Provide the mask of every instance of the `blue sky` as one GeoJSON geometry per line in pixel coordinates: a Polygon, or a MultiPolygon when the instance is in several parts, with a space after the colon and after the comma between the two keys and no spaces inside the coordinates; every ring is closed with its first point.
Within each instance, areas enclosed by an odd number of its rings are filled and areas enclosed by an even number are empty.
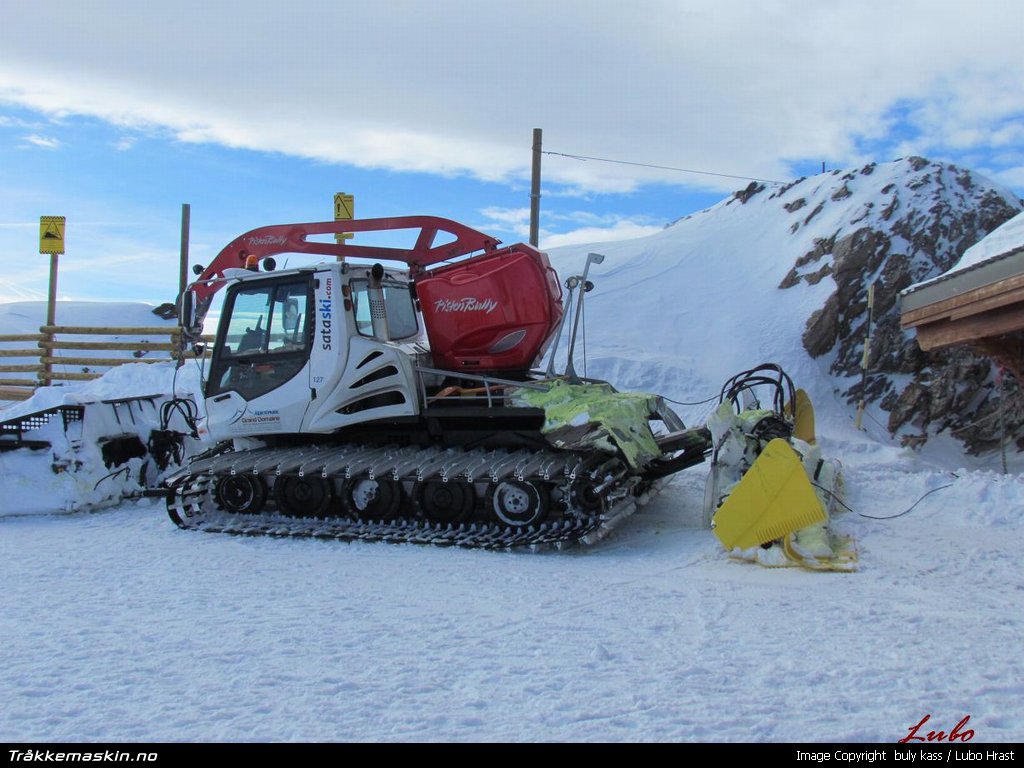
{"type": "MultiPolygon", "coordinates": [[[[38,255],[38,216],[66,215],[68,253],[62,258],[59,292],[62,298],[171,300],[176,289],[180,205],[191,204],[193,261],[205,262],[242,231],[271,223],[330,219],[334,192],[354,192],[359,216],[431,214],[454,218],[511,242],[526,239],[531,131],[543,127],[546,150],[783,181],[821,171],[916,154],[966,165],[1024,196],[1024,70],[1017,37],[1024,26],[1024,4],[994,0],[905,2],[701,2],[645,0],[629,5],[568,0],[558,3],[383,0],[372,4],[299,0],[289,3],[180,0],[166,5],[115,0],[7,0],[0,35],[0,253],[7,265],[0,280],[0,301],[45,297],[48,259],[38,255]]],[[[639,236],[716,202],[746,181],[545,155],[541,247],[639,236]]]]}

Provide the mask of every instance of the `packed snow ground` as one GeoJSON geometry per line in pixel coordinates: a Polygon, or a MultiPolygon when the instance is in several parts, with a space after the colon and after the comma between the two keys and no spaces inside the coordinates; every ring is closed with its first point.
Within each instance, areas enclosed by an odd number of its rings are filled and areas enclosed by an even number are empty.
{"type": "Polygon", "coordinates": [[[850,575],[771,569],[730,561],[699,522],[704,473],[698,468],[683,473],[650,507],[596,547],[558,553],[493,553],[394,545],[239,538],[176,530],[158,502],[130,502],[103,512],[0,519],[2,670],[0,674],[0,740],[419,740],[896,741],[926,714],[946,731],[967,714],[977,742],[1023,739],[1024,663],[1018,649],[1024,633],[1020,478],[979,471],[950,473],[926,469],[895,448],[845,453],[851,507],[869,514],[894,514],[927,491],[952,482],[902,518],[879,522],[847,514],[835,523],[861,543],[861,571],[850,575]]]}

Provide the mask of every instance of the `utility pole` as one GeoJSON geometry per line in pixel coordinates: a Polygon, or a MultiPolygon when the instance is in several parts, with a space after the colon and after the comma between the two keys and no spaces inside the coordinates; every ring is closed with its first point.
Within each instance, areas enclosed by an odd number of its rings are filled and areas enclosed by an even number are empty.
{"type": "Polygon", "coordinates": [[[538,248],[539,238],[540,190],[541,161],[542,137],[542,129],[536,127],[533,132],[532,178],[531,182],[530,207],[530,245],[538,248]]]}
{"type": "Polygon", "coordinates": [[[189,244],[190,230],[190,205],[187,203],[182,204],[181,219],[180,251],[179,274],[179,298],[187,288],[188,278],[189,244]]]}

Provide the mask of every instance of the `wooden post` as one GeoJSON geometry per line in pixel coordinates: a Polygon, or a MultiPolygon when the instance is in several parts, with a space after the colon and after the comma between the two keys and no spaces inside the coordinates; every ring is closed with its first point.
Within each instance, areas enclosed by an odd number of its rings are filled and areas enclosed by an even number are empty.
{"type": "MultiPolygon", "coordinates": [[[[58,255],[65,252],[65,232],[66,218],[62,216],[41,216],[40,221],[40,254],[50,254],[50,264],[47,311],[47,326],[53,327],[56,323],[55,318],[57,290],[58,255]]],[[[50,385],[52,378],[52,366],[48,364],[43,367],[41,379],[42,385],[50,385]]],[[[49,335],[48,341],[53,341],[53,336],[49,335]]]]}
{"type": "MultiPolygon", "coordinates": [[[[50,254],[50,262],[49,283],[47,309],[47,316],[46,325],[51,326],[56,325],[55,312],[57,280],[58,270],[58,254],[50,254]]],[[[42,385],[49,386],[52,382],[52,363],[45,363],[42,375],[42,385]]],[[[53,334],[47,334],[47,340],[52,342],[54,339],[53,334]]]]}
{"type": "MultiPolygon", "coordinates": [[[[56,326],[55,310],[57,290],[58,260],[58,254],[50,254],[49,290],[47,308],[47,326],[56,326]]],[[[52,384],[52,372],[53,368],[52,363],[46,362],[43,367],[41,382],[42,386],[48,386],[52,384]]],[[[46,341],[54,342],[54,334],[50,333],[46,335],[46,341]]]]}

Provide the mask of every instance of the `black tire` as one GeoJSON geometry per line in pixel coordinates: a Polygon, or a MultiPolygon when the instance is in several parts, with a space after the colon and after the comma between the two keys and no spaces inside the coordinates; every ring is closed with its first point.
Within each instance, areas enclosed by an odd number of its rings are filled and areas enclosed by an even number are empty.
{"type": "Polygon", "coordinates": [[[538,525],[546,520],[549,512],[549,496],[545,487],[537,483],[529,481],[505,481],[490,484],[486,500],[486,508],[500,523],[516,528],[520,528],[538,525]]]}
{"type": "Polygon", "coordinates": [[[282,476],[277,478],[273,490],[274,499],[281,514],[289,517],[308,518],[325,517],[334,500],[333,488],[329,480],[316,476],[282,476]]]}
{"type": "Polygon", "coordinates": [[[413,493],[417,509],[428,519],[437,523],[458,525],[471,517],[475,504],[475,493],[472,484],[465,481],[455,481],[443,482],[439,480],[428,480],[416,484],[413,493]]]}
{"type": "Polygon", "coordinates": [[[401,508],[404,493],[400,483],[392,479],[380,479],[354,478],[345,482],[342,489],[342,504],[349,514],[367,521],[388,521],[394,519],[401,508]]]}
{"type": "Polygon", "coordinates": [[[267,487],[261,476],[250,474],[236,474],[223,476],[217,480],[214,494],[216,502],[220,508],[231,514],[257,514],[263,510],[267,496],[267,487]]]}

